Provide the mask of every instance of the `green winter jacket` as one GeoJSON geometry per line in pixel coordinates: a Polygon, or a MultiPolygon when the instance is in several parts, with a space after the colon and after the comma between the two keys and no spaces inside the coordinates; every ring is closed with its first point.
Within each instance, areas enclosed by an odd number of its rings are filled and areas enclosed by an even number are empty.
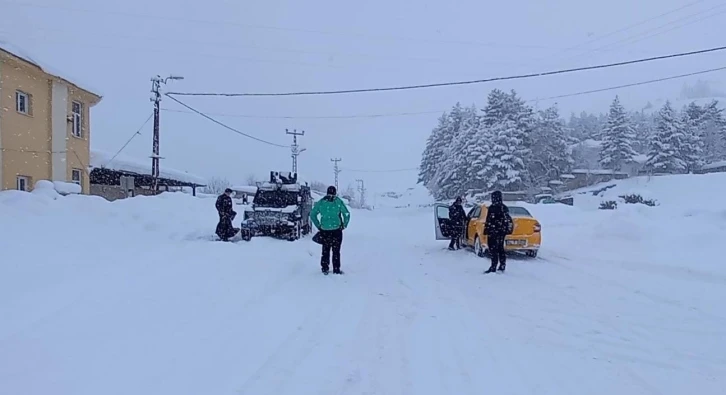
{"type": "Polygon", "coordinates": [[[315,203],[310,214],[310,217],[314,225],[321,230],[335,230],[347,227],[350,219],[350,213],[344,203],[339,197],[331,196],[326,196],[315,203]],[[320,215],[321,219],[318,219],[318,215],[320,215]]]}

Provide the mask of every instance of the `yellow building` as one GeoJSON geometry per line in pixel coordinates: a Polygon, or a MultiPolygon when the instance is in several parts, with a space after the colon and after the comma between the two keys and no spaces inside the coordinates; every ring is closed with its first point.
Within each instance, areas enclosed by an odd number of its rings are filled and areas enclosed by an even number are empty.
{"type": "Polygon", "coordinates": [[[101,101],[101,95],[81,87],[65,77],[55,74],[16,47],[0,41],[0,190],[16,189],[30,191],[38,180],[72,182],[80,185],[84,194],[89,193],[90,129],[90,109],[101,101]]]}

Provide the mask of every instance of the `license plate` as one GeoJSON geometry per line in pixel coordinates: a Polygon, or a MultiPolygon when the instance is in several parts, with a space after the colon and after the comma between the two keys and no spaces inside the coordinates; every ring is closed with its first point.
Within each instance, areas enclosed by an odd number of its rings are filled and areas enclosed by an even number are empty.
{"type": "Polygon", "coordinates": [[[525,245],[527,241],[523,240],[507,240],[505,241],[506,245],[525,245]]]}

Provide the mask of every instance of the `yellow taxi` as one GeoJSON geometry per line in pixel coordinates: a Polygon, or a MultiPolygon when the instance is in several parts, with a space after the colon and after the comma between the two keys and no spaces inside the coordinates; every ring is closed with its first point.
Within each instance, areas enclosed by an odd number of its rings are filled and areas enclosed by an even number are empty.
{"type": "MultiPolygon", "coordinates": [[[[541,244],[541,224],[525,207],[506,203],[514,223],[513,233],[505,237],[505,250],[521,252],[530,257],[536,257],[541,244]]],[[[479,204],[470,210],[467,215],[465,228],[461,243],[465,246],[472,247],[478,256],[483,257],[487,251],[487,236],[483,234],[484,225],[486,220],[488,204],[479,204]]],[[[451,223],[449,217],[449,205],[437,203],[434,207],[435,219],[435,231],[437,240],[451,240],[451,223]]]]}

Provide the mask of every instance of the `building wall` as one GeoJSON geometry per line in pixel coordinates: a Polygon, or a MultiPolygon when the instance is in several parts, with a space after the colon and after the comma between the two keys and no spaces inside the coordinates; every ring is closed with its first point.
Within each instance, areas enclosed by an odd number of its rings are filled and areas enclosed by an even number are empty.
{"type": "Polygon", "coordinates": [[[67,158],[66,145],[68,129],[66,118],[67,114],[66,110],[68,103],[68,89],[66,85],[55,81],[52,82],[51,103],[51,145],[52,151],[51,155],[52,159],[52,181],[67,181],[67,158]]]}
{"type": "Polygon", "coordinates": [[[84,194],[88,194],[90,190],[89,170],[90,160],[90,109],[93,99],[89,93],[70,87],[67,103],[67,116],[72,115],[72,104],[74,100],[82,104],[82,135],[80,138],[75,136],[72,132],[72,123],[67,122],[66,134],[67,148],[66,175],[68,180],[72,180],[72,173],[73,169],[81,170],[82,180],[82,190],[84,194]]]}
{"type": "Polygon", "coordinates": [[[35,71],[31,67],[10,59],[3,61],[2,70],[0,77],[0,103],[1,125],[2,166],[3,180],[0,189],[15,189],[17,176],[22,175],[30,178],[29,188],[37,181],[43,179],[51,179],[51,162],[50,105],[51,95],[50,82],[42,73],[35,71]],[[30,95],[30,113],[26,115],[17,112],[15,94],[18,89],[30,95]]]}
{"type": "Polygon", "coordinates": [[[47,180],[73,182],[73,169],[80,170],[82,193],[88,194],[90,190],[89,172],[90,152],[90,108],[98,102],[100,98],[61,79],[47,74],[34,65],[0,52],[0,189],[15,189],[18,175],[30,178],[29,189],[39,180],[47,180]],[[72,113],[72,104],[75,100],[82,104],[82,132],[79,138],[72,133],[73,123],[68,120],[72,113]],[[16,89],[31,95],[31,113],[27,115],[16,112],[16,89]]]}

